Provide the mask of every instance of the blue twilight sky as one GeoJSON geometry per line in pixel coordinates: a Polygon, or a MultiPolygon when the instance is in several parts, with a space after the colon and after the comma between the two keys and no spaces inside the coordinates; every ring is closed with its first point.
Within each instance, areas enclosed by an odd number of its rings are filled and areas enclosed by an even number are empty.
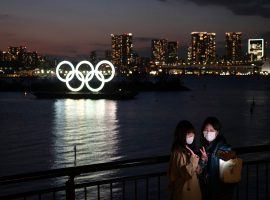
{"type": "Polygon", "coordinates": [[[130,32],[133,33],[134,41],[133,39],[134,48],[139,54],[149,56],[150,48],[151,44],[149,39],[156,38],[165,38],[172,41],[179,41],[180,45],[180,51],[184,52],[189,44],[190,40],[190,32],[195,31],[217,32],[217,47],[220,54],[223,54],[225,33],[227,31],[242,31],[244,39],[262,37],[270,41],[270,0],[0,0],[0,49],[5,50],[10,46],[26,45],[29,51],[36,50],[41,54],[50,55],[56,55],[76,57],[82,57],[87,55],[94,50],[101,50],[110,49],[110,33],[118,34],[130,32]]]}

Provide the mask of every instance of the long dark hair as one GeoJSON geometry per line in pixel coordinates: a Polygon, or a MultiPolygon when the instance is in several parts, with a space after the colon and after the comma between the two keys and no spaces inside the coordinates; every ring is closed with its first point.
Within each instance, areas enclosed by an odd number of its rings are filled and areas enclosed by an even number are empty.
{"type": "MultiPolygon", "coordinates": [[[[177,125],[174,132],[174,138],[173,143],[171,149],[172,152],[177,149],[181,149],[185,151],[186,147],[186,135],[191,132],[195,134],[195,130],[193,125],[189,121],[185,120],[181,121],[177,124],[177,125]]],[[[194,149],[192,145],[196,142],[195,141],[189,146],[193,149],[194,149]]]]}

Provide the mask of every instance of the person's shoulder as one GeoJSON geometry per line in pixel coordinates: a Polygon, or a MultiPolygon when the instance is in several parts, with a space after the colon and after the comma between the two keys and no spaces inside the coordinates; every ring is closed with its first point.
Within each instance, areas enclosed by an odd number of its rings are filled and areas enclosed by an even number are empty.
{"type": "Polygon", "coordinates": [[[227,143],[226,139],[222,136],[220,136],[218,141],[217,148],[219,150],[226,151],[230,151],[232,149],[231,145],[227,143]]]}
{"type": "Polygon", "coordinates": [[[226,143],[220,143],[219,147],[218,145],[218,150],[227,151],[231,151],[232,149],[231,145],[230,145],[226,143]]]}
{"type": "Polygon", "coordinates": [[[178,149],[174,149],[172,152],[172,155],[175,159],[175,157],[179,158],[185,156],[185,154],[184,149],[180,148],[176,148],[178,149]]]}

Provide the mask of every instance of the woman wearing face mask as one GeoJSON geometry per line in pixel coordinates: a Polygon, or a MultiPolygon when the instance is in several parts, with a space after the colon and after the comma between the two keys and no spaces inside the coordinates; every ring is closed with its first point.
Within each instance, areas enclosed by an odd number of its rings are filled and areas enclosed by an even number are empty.
{"type": "Polygon", "coordinates": [[[226,184],[220,181],[219,162],[220,158],[217,156],[217,152],[231,152],[231,147],[227,143],[225,137],[220,133],[221,127],[219,120],[215,117],[208,117],[204,122],[201,129],[203,134],[201,142],[203,147],[200,150],[202,155],[199,164],[202,170],[200,177],[201,189],[202,189],[203,199],[208,200],[225,200],[232,199],[233,192],[233,188],[234,188],[232,184],[226,184]]]}
{"type": "Polygon", "coordinates": [[[182,121],[178,123],[178,124],[175,130],[173,144],[171,150],[171,156],[170,160],[168,173],[169,181],[169,187],[171,191],[171,200],[201,200],[201,193],[199,183],[197,176],[197,170],[199,158],[194,152],[194,141],[195,133],[193,125],[188,121],[182,121]]]}

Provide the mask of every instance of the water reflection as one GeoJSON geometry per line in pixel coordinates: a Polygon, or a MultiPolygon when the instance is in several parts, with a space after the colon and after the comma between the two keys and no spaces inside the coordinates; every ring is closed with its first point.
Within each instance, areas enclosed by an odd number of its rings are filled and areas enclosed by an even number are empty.
{"type": "Polygon", "coordinates": [[[74,147],[76,144],[77,154],[77,166],[102,162],[118,158],[117,156],[119,147],[118,130],[118,121],[116,118],[117,108],[117,104],[115,101],[103,100],[72,100],[68,99],[66,100],[59,100],[54,102],[54,119],[53,134],[54,138],[53,147],[55,158],[53,168],[67,167],[74,166],[74,147]]]}

